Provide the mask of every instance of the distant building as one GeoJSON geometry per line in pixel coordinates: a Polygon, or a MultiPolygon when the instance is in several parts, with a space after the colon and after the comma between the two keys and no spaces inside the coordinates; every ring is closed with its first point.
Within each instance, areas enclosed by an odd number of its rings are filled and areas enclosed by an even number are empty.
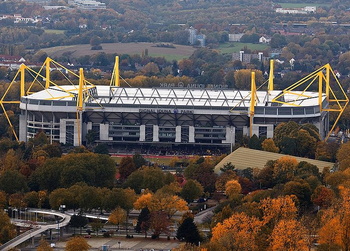
{"type": "Polygon", "coordinates": [[[239,33],[237,34],[229,34],[229,42],[239,42],[242,37],[244,34],[245,33],[239,33]]]}
{"type": "Polygon", "coordinates": [[[316,6],[305,6],[307,7],[299,8],[276,8],[276,13],[291,14],[304,14],[315,13],[317,9],[316,6]]]}
{"type": "Polygon", "coordinates": [[[252,54],[246,53],[243,51],[238,52],[240,53],[233,53],[232,56],[232,61],[240,61],[244,63],[252,63],[250,62],[254,59],[258,59],[260,62],[264,62],[269,60],[269,57],[265,57],[262,52],[256,53],[258,54],[252,54]]]}
{"type": "Polygon", "coordinates": [[[75,5],[77,8],[87,10],[104,9],[106,9],[106,4],[104,3],[92,0],[69,0],[68,3],[68,4],[75,5]]]}
{"type": "Polygon", "coordinates": [[[13,70],[14,69],[19,69],[19,68],[21,64],[26,62],[26,61],[23,57],[19,56],[1,55],[0,56],[0,67],[8,67],[13,70]]]}
{"type": "Polygon", "coordinates": [[[189,43],[192,45],[196,45],[199,41],[199,45],[202,47],[206,46],[205,45],[205,41],[206,37],[204,34],[197,34],[198,31],[192,27],[188,28],[190,29],[186,29],[189,33],[189,43]]]}
{"type": "Polygon", "coordinates": [[[259,38],[259,43],[270,43],[271,39],[272,38],[270,38],[263,36],[259,38]]]}

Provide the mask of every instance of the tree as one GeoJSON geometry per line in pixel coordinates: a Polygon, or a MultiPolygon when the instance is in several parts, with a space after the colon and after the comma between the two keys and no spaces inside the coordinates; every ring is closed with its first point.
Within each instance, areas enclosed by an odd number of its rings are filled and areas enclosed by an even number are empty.
{"type": "Polygon", "coordinates": [[[269,138],[265,139],[262,143],[262,149],[265,151],[277,153],[279,152],[279,149],[275,144],[273,140],[274,139],[269,138]]]}
{"type": "Polygon", "coordinates": [[[88,225],[88,220],[85,216],[79,215],[73,215],[71,218],[70,223],[69,223],[72,228],[73,226],[74,233],[75,235],[75,228],[81,228],[85,226],[87,223],[88,225]]]}
{"type": "Polygon", "coordinates": [[[202,186],[199,182],[189,179],[191,180],[187,180],[181,191],[181,197],[185,199],[188,202],[190,202],[202,195],[204,190],[202,186]]]}
{"type": "Polygon", "coordinates": [[[219,250],[231,250],[235,251],[244,250],[257,250],[258,248],[255,240],[263,223],[257,218],[248,216],[244,213],[234,213],[231,217],[223,221],[223,223],[219,223],[213,228],[211,242],[219,246],[219,250]]]}
{"type": "Polygon", "coordinates": [[[11,224],[11,221],[8,215],[2,210],[0,210],[0,244],[3,244],[8,241],[12,239],[16,236],[16,233],[14,225],[11,224]]]}
{"type": "Polygon", "coordinates": [[[226,183],[225,188],[226,195],[231,199],[235,198],[237,195],[241,193],[242,188],[240,184],[237,180],[231,180],[226,183]]]}
{"type": "Polygon", "coordinates": [[[342,144],[339,149],[336,155],[337,159],[339,162],[339,166],[340,170],[344,170],[350,167],[350,158],[349,154],[350,146],[350,142],[345,142],[347,143],[342,144]]]}
{"type": "Polygon", "coordinates": [[[283,183],[293,179],[294,176],[297,168],[298,162],[295,158],[288,156],[283,156],[275,162],[274,166],[273,175],[277,183],[283,183]]]}
{"type": "Polygon", "coordinates": [[[154,195],[150,193],[147,193],[142,195],[138,198],[134,204],[134,208],[137,209],[141,209],[146,207],[151,211],[149,212],[164,211],[170,220],[174,214],[178,211],[188,211],[188,207],[186,201],[175,195],[171,196],[170,196],[166,194],[158,193],[154,195]]]}
{"type": "Polygon", "coordinates": [[[67,241],[65,250],[68,251],[78,251],[76,250],[83,251],[88,251],[91,247],[83,237],[74,237],[67,241]]]}
{"type": "Polygon", "coordinates": [[[118,225],[118,227],[117,231],[119,230],[119,224],[125,222],[127,215],[125,210],[119,207],[116,208],[116,209],[112,211],[108,219],[109,222],[115,225],[118,225]]]}
{"type": "Polygon", "coordinates": [[[98,144],[94,149],[94,153],[100,154],[104,154],[109,155],[108,145],[106,144],[98,144]]]}
{"type": "Polygon", "coordinates": [[[120,162],[118,169],[119,170],[120,178],[123,181],[125,181],[129,176],[132,173],[137,169],[134,163],[132,158],[130,157],[123,157],[120,162]]]}
{"type": "Polygon", "coordinates": [[[168,234],[169,232],[170,221],[166,213],[162,211],[153,211],[155,212],[151,212],[150,223],[150,228],[153,232],[152,237],[154,239],[158,239],[161,233],[168,234]]]}
{"type": "Polygon", "coordinates": [[[134,154],[132,158],[134,164],[136,168],[137,169],[138,169],[147,164],[147,162],[145,158],[140,154],[134,154]]]}
{"type": "Polygon", "coordinates": [[[102,221],[99,219],[94,219],[96,220],[92,220],[94,221],[90,224],[93,231],[96,232],[96,236],[98,236],[98,232],[101,228],[102,230],[103,225],[102,221]]]}
{"type": "Polygon", "coordinates": [[[156,191],[165,185],[165,178],[166,176],[160,168],[156,167],[148,167],[144,166],[131,174],[127,179],[125,183],[124,182],[124,187],[129,187],[133,189],[138,193],[140,193],[142,189],[149,189],[154,192],[156,191]]]}
{"type": "Polygon", "coordinates": [[[91,50],[100,50],[102,49],[101,42],[101,38],[95,35],[90,39],[91,50]]]}
{"type": "MultiPolygon", "coordinates": [[[[240,90],[250,90],[251,86],[251,70],[249,69],[243,69],[235,72],[234,77],[235,87],[240,90]]],[[[258,70],[252,70],[255,71],[256,84],[259,85],[259,84],[263,83],[264,80],[262,72],[258,70]]]]}
{"type": "Polygon", "coordinates": [[[5,192],[0,190],[0,210],[5,208],[5,207],[7,203],[6,193],[5,192]]]}
{"type": "Polygon", "coordinates": [[[298,199],[298,203],[300,208],[305,210],[306,209],[310,206],[311,202],[311,196],[312,192],[310,186],[307,182],[306,182],[302,180],[298,181],[291,181],[286,183],[283,189],[284,196],[285,195],[294,195],[298,199]]]}
{"type": "Polygon", "coordinates": [[[296,220],[292,219],[290,220],[282,220],[277,223],[273,230],[270,238],[271,240],[270,244],[271,250],[276,251],[292,251],[296,250],[301,251],[305,250],[306,251],[310,249],[307,244],[306,233],[306,229],[296,220]]]}
{"type": "Polygon", "coordinates": [[[295,203],[292,196],[287,195],[287,196],[275,198],[275,199],[268,198],[261,201],[260,204],[260,208],[262,209],[263,213],[263,218],[264,224],[271,223],[275,227],[276,223],[283,219],[284,220],[288,220],[295,219],[297,212],[297,207],[296,209],[295,203]]]}
{"type": "Polygon", "coordinates": [[[41,239],[39,243],[39,245],[36,250],[39,251],[52,251],[54,250],[46,240],[42,239],[41,239]]]}
{"type": "Polygon", "coordinates": [[[138,217],[137,226],[136,224],[135,231],[139,233],[142,232],[144,232],[145,236],[146,239],[147,237],[147,231],[149,230],[150,226],[150,219],[151,215],[149,209],[146,207],[142,209],[138,217]]]}
{"type": "Polygon", "coordinates": [[[2,190],[8,194],[10,194],[18,192],[24,192],[28,190],[28,188],[25,177],[17,171],[13,170],[7,170],[0,174],[0,190],[2,190]]]}
{"type": "Polygon", "coordinates": [[[313,193],[311,197],[312,202],[316,205],[321,207],[322,208],[328,208],[330,205],[331,207],[332,202],[335,198],[335,194],[334,193],[331,189],[324,186],[318,186],[313,193]]]}
{"type": "Polygon", "coordinates": [[[180,241],[184,241],[187,243],[198,245],[201,240],[201,238],[197,227],[195,223],[194,222],[193,217],[186,217],[183,221],[179,227],[177,231],[176,238],[180,240],[180,241]]]}

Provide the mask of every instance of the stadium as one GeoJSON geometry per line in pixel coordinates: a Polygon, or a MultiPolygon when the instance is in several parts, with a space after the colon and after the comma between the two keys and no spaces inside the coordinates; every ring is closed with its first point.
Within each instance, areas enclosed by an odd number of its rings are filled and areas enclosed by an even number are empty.
{"type": "MultiPolygon", "coordinates": [[[[132,148],[181,149],[222,149],[228,152],[241,136],[273,137],[274,127],[281,122],[294,121],[298,123],[311,123],[317,127],[322,138],[326,139],[332,129],[329,125],[329,112],[334,111],[339,113],[338,120],[348,101],[347,97],[329,65],[323,67],[284,90],[273,90],[273,60],[271,64],[267,89],[263,91],[256,87],[254,71],[252,73],[251,90],[243,91],[228,89],[218,89],[183,87],[155,88],[136,88],[120,86],[119,68],[117,56],[110,86],[93,85],[85,79],[82,68],[79,73],[74,73],[78,79],[78,84],[57,85],[50,80],[51,65],[55,63],[56,67],[64,68],[49,58],[44,63],[40,71],[36,73],[33,83],[40,79],[44,82],[42,90],[34,92],[25,89],[25,71],[34,71],[23,65],[8,88],[20,84],[20,106],[19,133],[18,140],[26,142],[40,131],[44,131],[52,142],[57,142],[67,145],[77,146],[91,142],[91,136],[96,143],[105,143],[111,146],[123,146],[132,148]],[[342,91],[334,91],[336,85],[342,91]],[[341,97],[335,97],[336,93],[340,93],[341,97]],[[308,90],[314,85],[313,91],[308,90]]],[[[1,106],[14,101],[6,101],[6,92],[1,101],[1,106]]],[[[11,125],[14,135],[17,130],[11,125]]]]}

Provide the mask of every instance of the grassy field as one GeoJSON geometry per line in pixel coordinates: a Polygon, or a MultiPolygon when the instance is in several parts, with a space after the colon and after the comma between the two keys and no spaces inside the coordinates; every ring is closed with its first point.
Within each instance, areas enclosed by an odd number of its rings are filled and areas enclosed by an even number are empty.
{"type": "Polygon", "coordinates": [[[331,4],[319,3],[276,3],[280,5],[281,5],[282,8],[302,8],[308,6],[317,6],[315,7],[324,6],[328,6],[331,4]]]}
{"type": "Polygon", "coordinates": [[[249,48],[248,49],[260,51],[258,50],[265,50],[269,46],[265,44],[261,44],[243,43],[235,42],[233,43],[229,43],[221,44],[218,49],[221,53],[226,53],[230,54],[231,53],[238,52],[244,48],[245,47],[249,48]]]}
{"type": "Polygon", "coordinates": [[[179,60],[190,57],[196,49],[191,46],[175,45],[175,48],[157,47],[152,43],[107,43],[105,44],[101,44],[103,49],[98,51],[92,50],[90,44],[84,44],[69,46],[61,46],[42,49],[44,51],[51,57],[60,57],[64,53],[69,53],[72,58],[80,57],[86,55],[91,55],[96,54],[100,52],[104,52],[108,54],[113,54],[113,53],[134,55],[137,54],[141,55],[147,48],[148,52],[148,55],[153,56],[165,57],[168,60],[179,60]]]}
{"type": "Polygon", "coordinates": [[[65,30],[62,30],[48,29],[43,30],[46,32],[44,33],[55,34],[64,34],[65,30]]]}

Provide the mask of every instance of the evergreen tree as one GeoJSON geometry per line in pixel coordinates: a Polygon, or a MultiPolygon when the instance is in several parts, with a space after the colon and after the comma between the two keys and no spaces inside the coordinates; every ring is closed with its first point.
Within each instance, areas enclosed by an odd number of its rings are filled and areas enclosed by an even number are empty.
{"type": "Polygon", "coordinates": [[[178,229],[176,237],[180,240],[182,241],[186,241],[186,243],[190,243],[192,244],[199,245],[200,240],[201,242],[201,237],[192,217],[188,217],[184,219],[182,223],[178,229]]]}
{"type": "Polygon", "coordinates": [[[135,231],[139,233],[142,232],[146,233],[145,234],[145,238],[147,238],[147,232],[150,227],[150,217],[151,217],[149,209],[146,207],[142,209],[138,217],[137,226],[136,224],[135,231]]]}

